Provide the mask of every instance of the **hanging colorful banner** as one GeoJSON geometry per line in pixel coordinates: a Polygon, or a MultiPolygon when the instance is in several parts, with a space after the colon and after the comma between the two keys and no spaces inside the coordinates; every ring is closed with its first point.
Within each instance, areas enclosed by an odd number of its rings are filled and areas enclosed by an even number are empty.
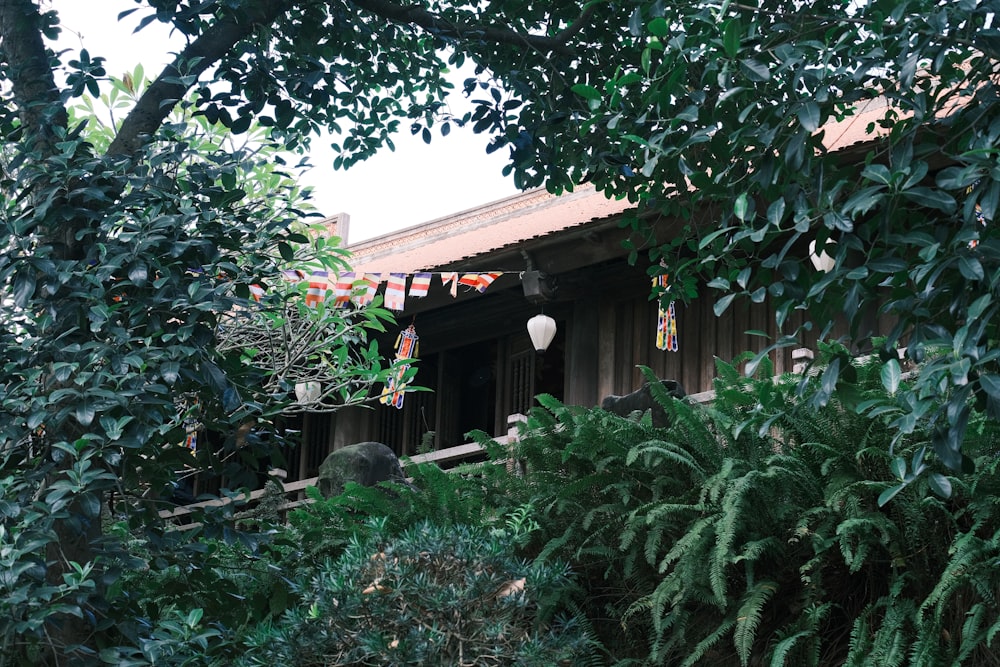
{"type": "MultiPolygon", "coordinates": [[[[668,306],[664,308],[662,299],[658,299],[658,309],[656,339],[656,345],[657,349],[676,352],[679,348],[678,341],[675,303],[671,300],[668,306]]],[[[653,286],[664,291],[668,288],[668,276],[664,274],[653,278],[653,286]]]]}
{"type": "Polygon", "coordinates": [[[400,311],[404,310],[405,293],[406,283],[406,274],[402,273],[390,273],[387,282],[384,295],[384,304],[387,309],[395,311],[400,311]]]}
{"type": "Polygon", "coordinates": [[[343,307],[350,299],[356,274],[353,272],[345,272],[338,275],[334,290],[336,307],[343,307]]]}
{"type": "Polygon", "coordinates": [[[306,305],[310,306],[314,306],[324,300],[328,286],[328,273],[325,271],[313,271],[312,275],[310,278],[305,300],[306,305]]]}
{"type": "MultiPolygon", "coordinates": [[[[392,405],[398,409],[402,408],[406,385],[404,377],[411,364],[400,364],[388,381],[382,394],[379,399],[380,403],[387,405],[392,405]]],[[[414,325],[411,324],[397,336],[395,358],[397,362],[417,357],[419,353],[419,338],[416,333],[414,325]]]]}
{"type": "Polygon", "coordinates": [[[441,275],[441,281],[443,286],[451,285],[450,290],[450,294],[453,298],[457,296],[458,278],[458,272],[443,272],[441,275]]]}
{"type": "Polygon", "coordinates": [[[354,300],[355,304],[359,307],[364,307],[371,303],[376,293],[377,288],[383,279],[381,273],[365,273],[363,279],[365,286],[365,290],[362,294],[355,295],[354,300]]]}
{"type": "Polygon", "coordinates": [[[488,272],[479,274],[476,288],[479,293],[484,293],[489,286],[504,273],[502,272],[488,272]]]}
{"type": "Polygon", "coordinates": [[[409,297],[422,298],[427,296],[430,284],[432,273],[417,273],[413,275],[409,292],[409,297]]]}

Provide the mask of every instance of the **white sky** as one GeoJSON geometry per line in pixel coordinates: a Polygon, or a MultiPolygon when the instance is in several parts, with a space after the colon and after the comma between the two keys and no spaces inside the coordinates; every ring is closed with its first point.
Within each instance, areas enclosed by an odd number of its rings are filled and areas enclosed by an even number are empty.
{"type": "MultiPolygon", "coordinates": [[[[322,138],[314,139],[311,158],[314,168],[302,177],[301,182],[314,188],[314,205],[326,216],[346,211],[351,217],[349,239],[352,243],[480,205],[516,193],[513,181],[500,175],[506,151],[485,155],[486,137],[472,134],[470,129],[453,128],[449,136],[441,137],[436,133],[430,146],[411,134],[404,122],[403,131],[394,138],[395,152],[385,151],[345,172],[332,170],[333,155],[322,138]]],[[[166,28],[158,23],[151,24],[138,33],[132,33],[138,21],[150,12],[145,6],[119,22],[116,17],[120,12],[139,6],[132,0],[43,0],[59,12],[64,32],[60,41],[63,49],[87,48],[92,56],[105,57],[108,74],[119,76],[141,62],[148,76],[154,77],[183,42],[171,38],[166,28]]]]}

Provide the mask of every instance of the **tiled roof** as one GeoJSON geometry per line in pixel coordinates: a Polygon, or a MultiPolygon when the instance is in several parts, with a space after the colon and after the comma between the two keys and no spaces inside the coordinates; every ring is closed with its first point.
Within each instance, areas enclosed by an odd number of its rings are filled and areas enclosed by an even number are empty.
{"type": "Polygon", "coordinates": [[[532,190],[449,216],[349,246],[352,267],[357,271],[412,273],[421,270],[432,270],[514,244],[617,215],[630,207],[627,201],[610,199],[587,185],[577,187],[574,192],[555,197],[542,189],[532,190]]]}
{"type": "MultiPolygon", "coordinates": [[[[839,121],[832,120],[823,125],[819,131],[824,133],[823,140],[824,146],[831,152],[842,150],[856,144],[868,142],[880,137],[886,137],[889,133],[889,129],[880,125],[879,121],[884,119],[889,108],[889,101],[883,95],[861,103],[853,110],[853,114],[839,121]]],[[[910,114],[904,114],[897,109],[898,116],[903,117],[910,114]]]]}
{"type": "MultiPolygon", "coordinates": [[[[609,199],[589,185],[583,185],[571,193],[555,196],[539,188],[441,218],[348,246],[353,255],[351,263],[356,271],[411,273],[420,270],[433,270],[510,246],[620,214],[631,207],[627,201],[609,199]]],[[[861,103],[851,116],[828,122],[819,131],[824,133],[824,146],[831,151],[838,151],[888,135],[889,130],[877,123],[885,117],[890,102],[882,96],[861,103]]],[[[898,112],[899,117],[905,117],[906,113],[898,112]]]]}

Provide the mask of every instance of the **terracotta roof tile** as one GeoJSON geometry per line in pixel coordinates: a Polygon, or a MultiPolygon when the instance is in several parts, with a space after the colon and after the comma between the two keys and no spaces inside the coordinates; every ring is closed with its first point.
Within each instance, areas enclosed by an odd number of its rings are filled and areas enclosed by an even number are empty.
{"type": "Polygon", "coordinates": [[[626,200],[611,200],[588,185],[579,187],[573,192],[559,196],[551,195],[543,189],[536,189],[436,220],[348,246],[353,255],[351,265],[357,271],[410,273],[421,270],[431,270],[533,238],[583,225],[593,220],[609,218],[631,207],[626,200]]]}

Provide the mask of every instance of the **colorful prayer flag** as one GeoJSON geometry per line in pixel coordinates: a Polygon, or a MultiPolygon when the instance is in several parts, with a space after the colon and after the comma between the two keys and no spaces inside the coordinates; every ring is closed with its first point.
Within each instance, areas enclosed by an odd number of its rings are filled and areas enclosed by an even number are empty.
{"type": "Polygon", "coordinates": [[[310,279],[305,301],[308,306],[313,306],[323,301],[325,297],[328,286],[328,273],[325,271],[314,271],[310,279]]]}
{"type": "Polygon", "coordinates": [[[457,272],[444,272],[441,275],[442,286],[446,286],[451,282],[450,294],[453,298],[457,296],[458,276],[457,272]]]}
{"type": "Polygon", "coordinates": [[[397,311],[404,311],[404,305],[406,281],[406,274],[402,273],[390,273],[386,286],[384,298],[384,306],[390,310],[397,311]]]}
{"type": "Polygon", "coordinates": [[[427,296],[432,274],[428,273],[415,273],[412,277],[409,293],[409,297],[421,298],[427,296]]]}
{"type": "Polygon", "coordinates": [[[474,273],[470,273],[466,274],[463,274],[458,281],[459,284],[470,287],[478,288],[479,284],[479,278],[480,274],[474,273]]]}
{"type": "Polygon", "coordinates": [[[335,303],[336,307],[340,307],[346,304],[350,299],[356,274],[353,272],[344,272],[339,275],[335,285],[335,303]]]}
{"type": "Polygon", "coordinates": [[[485,292],[488,287],[499,277],[502,275],[502,272],[490,272],[486,273],[478,274],[478,279],[477,290],[481,293],[485,292]]]}
{"type": "Polygon", "coordinates": [[[363,278],[365,285],[365,293],[355,296],[355,302],[358,307],[363,307],[371,303],[374,298],[377,289],[382,280],[382,273],[365,273],[363,278]]]}

